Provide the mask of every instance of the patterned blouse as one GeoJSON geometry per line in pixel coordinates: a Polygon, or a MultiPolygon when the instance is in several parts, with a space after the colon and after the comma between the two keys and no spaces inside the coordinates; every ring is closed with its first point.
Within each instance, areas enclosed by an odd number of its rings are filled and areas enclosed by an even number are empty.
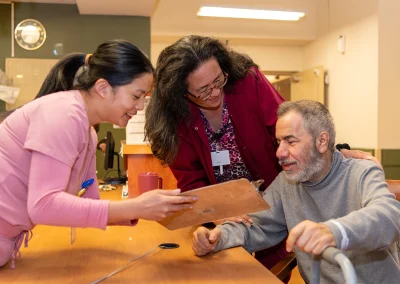
{"type": "Polygon", "coordinates": [[[218,146],[218,151],[225,150],[229,150],[230,164],[223,166],[223,173],[221,174],[220,170],[220,166],[213,167],[214,173],[217,183],[221,183],[227,181],[242,178],[246,178],[251,182],[252,178],[250,174],[242,160],[236,140],[231,121],[229,115],[226,103],[225,101],[223,106],[222,121],[222,127],[218,131],[214,132],[208,121],[201,112],[201,116],[206,132],[210,146],[211,152],[215,152],[218,146]]]}

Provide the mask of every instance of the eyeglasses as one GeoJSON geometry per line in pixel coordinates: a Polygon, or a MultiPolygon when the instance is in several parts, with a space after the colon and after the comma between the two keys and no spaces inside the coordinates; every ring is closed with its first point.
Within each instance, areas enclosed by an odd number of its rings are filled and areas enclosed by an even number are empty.
{"type": "Polygon", "coordinates": [[[203,91],[198,93],[198,95],[193,94],[188,91],[186,92],[195,98],[197,99],[201,99],[202,101],[206,101],[211,95],[214,89],[220,89],[218,90],[222,91],[222,89],[226,84],[229,76],[224,73],[221,74],[223,74],[223,78],[218,79],[214,84],[214,86],[206,89],[206,90],[203,91]]]}

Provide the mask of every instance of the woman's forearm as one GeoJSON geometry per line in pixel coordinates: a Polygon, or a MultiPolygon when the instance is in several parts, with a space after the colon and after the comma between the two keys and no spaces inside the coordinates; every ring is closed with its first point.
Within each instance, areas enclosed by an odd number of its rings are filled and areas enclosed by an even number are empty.
{"type": "Polygon", "coordinates": [[[109,204],[108,215],[108,219],[107,223],[110,224],[136,219],[139,219],[139,216],[137,216],[136,211],[135,200],[133,199],[127,199],[129,200],[117,201],[111,201],[109,204]]]}

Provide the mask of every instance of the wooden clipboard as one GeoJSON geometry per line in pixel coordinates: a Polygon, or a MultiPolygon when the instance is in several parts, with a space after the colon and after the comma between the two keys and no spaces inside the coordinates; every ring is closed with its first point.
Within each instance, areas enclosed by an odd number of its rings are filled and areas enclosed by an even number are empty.
{"type": "Polygon", "coordinates": [[[230,181],[193,190],[182,193],[181,195],[198,196],[198,201],[194,203],[194,207],[190,210],[186,210],[170,216],[159,222],[163,226],[171,230],[179,229],[189,226],[197,225],[222,219],[269,209],[270,207],[250,182],[246,179],[242,178],[237,180],[230,181]]]}

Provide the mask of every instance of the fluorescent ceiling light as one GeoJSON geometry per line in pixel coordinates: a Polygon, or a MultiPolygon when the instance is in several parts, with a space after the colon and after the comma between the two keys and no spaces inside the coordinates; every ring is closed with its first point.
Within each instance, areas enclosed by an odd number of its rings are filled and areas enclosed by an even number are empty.
{"type": "Polygon", "coordinates": [[[296,21],[305,15],[305,13],[301,12],[276,11],[268,10],[249,9],[235,8],[211,7],[209,6],[204,6],[199,9],[197,16],[213,17],[234,18],[254,19],[273,20],[296,21]]]}

